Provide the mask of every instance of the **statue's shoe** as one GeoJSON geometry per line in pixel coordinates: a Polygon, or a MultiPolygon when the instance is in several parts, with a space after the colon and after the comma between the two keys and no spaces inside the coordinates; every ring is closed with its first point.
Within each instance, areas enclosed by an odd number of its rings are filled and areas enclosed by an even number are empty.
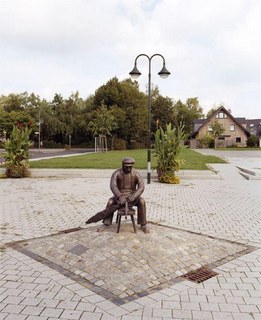
{"type": "Polygon", "coordinates": [[[141,226],[141,230],[145,233],[148,234],[146,233],[150,233],[150,232],[149,228],[145,225],[143,226],[141,226]]]}

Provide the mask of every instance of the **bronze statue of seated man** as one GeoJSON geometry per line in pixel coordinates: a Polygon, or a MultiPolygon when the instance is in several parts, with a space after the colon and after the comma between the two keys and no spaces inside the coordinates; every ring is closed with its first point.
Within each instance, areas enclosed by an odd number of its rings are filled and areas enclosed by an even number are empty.
{"type": "MultiPolygon", "coordinates": [[[[122,167],[118,169],[112,174],[110,182],[110,188],[114,196],[108,200],[106,208],[108,208],[118,203],[121,206],[125,206],[126,202],[128,202],[128,207],[136,206],[138,211],[137,224],[141,225],[142,232],[148,233],[149,231],[147,227],[146,212],[146,205],[145,200],[141,196],[145,188],[144,186],[144,182],[137,170],[133,169],[135,162],[133,158],[129,157],[125,157],[122,161],[122,167]]],[[[114,211],[110,215],[103,219],[103,224],[107,226],[112,224],[113,217],[114,211]]]]}

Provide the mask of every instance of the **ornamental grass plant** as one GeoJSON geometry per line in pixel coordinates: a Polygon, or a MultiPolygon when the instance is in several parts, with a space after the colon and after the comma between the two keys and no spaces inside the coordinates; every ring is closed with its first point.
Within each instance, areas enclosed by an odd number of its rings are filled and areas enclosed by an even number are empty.
{"type": "Polygon", "coordinates": [[[161,127],[158,128],[155,134],[155,139],[154,150],[153,154],[156,158],[156,164],[155,168],[157,171],[158,176],[158,180],[163,183],[170,183],[174,184],[179,183],[179,179],[177,179],[176,174],[180,169],[184,161],[183,159],[178,158],[181,151],[184,147],[183,142],[185,138],[184,130],[184,126],[180,125],[176,127],[172,127],[172,123],[168,123],[165,130],[161,127]]]}
{"type": "Polygon", "coordinates": [[[3,144],[6,152],[4,155],[5,164],[6,172],[6,176],[9,178],[20,178],[29,176],[29,148],[31,145],[29,138],[31,131],[28,127],[22,127],[14,126],[12,132],[10,136],[3,144]]]}

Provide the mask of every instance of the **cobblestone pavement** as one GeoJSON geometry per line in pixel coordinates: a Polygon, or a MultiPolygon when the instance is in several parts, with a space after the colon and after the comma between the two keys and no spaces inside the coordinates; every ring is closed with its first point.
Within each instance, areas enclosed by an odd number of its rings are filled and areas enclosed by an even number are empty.
{"type": "Polygon", "coordinates": [[[1,243],[0,290],[0,319],[10,320],[97,319],[101,320],[112,319],[131,320],[202,319],[217,320],[261,319],[261,180],[246,180],[238,173],[238,169],[232,164],[214,164],[213,169],[220,175],[221,179],[183,179],[180,185],[163,185],[154,181],[146,187],[144,194],[147,204],[149,225],[152,233],[144,234],[139,230],[135,236],[129,221],[124,221],[120,233],[116,233],[114,224],[111,228],[96,232],[101,224],[84,225],[86,219],[102,209],[110,195],[108,176],[72,178],[35,178],[14,180],[6,179],[0,180],[1,219],[0,224],[1,243]],[[181,276],[196,269],[204,265],[218,274],[202,282],[197,283],[181,276]],[[121,291],[113,291],[117,285],[121,291]],[[70,229],[70,233],[61,232],[70,229]],[[150,282],[146,276],[152,276],[150,282]],[[107,279],[110,274],[112,282],[107,279]],[[116,284],[121,277],[120,285],[116,284]],[[132,284],[131,277],[136,280],[132,284]],[[137,273],[141,268],[143,273],[137,273]]]}
{"type": "Polygon", "coordinates": [[[63,272],[68,271],[71,277],[77,275],[82,284],[117,304],[123,304],[149,294],[176,281],[178,277],[207,265],[220,265],[254,249],[237,244],[190,233],[161,226],[151,225],[149,237],[141,231],[135,234],[132,229],[132,225],[126,223],[122,226],[120,234],[116,234],[116,225],[109,228],[98,228],[103,231],[97,232],[97,228],[93,228],[78,230],[64,234],[30,240],[11,246],[19,251],[39,260],[53,268],[59,269],[63,268],[63,272]]]}

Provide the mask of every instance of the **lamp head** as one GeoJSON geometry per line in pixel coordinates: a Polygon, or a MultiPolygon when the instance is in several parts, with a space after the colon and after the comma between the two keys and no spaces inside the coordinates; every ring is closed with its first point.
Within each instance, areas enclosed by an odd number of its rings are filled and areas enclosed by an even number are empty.
{"type": "Polygon", "coordinates": [[[162,70],[157,74],[162,78],[164,79],[167,78],[170,74],[170,73],[166,68],[164,63],[162,70]]]}
{"type": "Polygon", "coordinates": [[[129,73],[130,75],[133,79],[137,79],[141,74],[137,68],[136,63],[132,71],[129,73]]]}

